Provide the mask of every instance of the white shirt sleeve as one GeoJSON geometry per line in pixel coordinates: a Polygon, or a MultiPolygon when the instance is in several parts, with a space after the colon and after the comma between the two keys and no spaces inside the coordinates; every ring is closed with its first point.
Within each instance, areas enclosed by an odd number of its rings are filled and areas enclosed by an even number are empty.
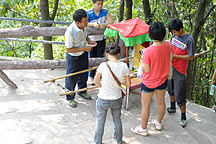
{"type": "Polygon", "coordinates": [[[71,33],[71,31],[67,30],[65,34],[65,44],[66,48],[72,48],[73,46],[74,41],[73,43],[73,37],[71,33]]]}

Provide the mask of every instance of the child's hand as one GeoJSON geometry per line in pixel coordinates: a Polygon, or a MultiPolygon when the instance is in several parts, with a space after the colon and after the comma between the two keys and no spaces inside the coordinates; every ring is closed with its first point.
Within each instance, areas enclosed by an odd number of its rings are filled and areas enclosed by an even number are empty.
{"type": "Polygon", "coordinates": [[[215,81],[212,81],[211,83],[212,85],[215,84],[215,81]]]}
{"type": "Polygon", "coordinates": [[[102,28],[106,28],[106,25],[102,24],[101,24],[99,28],[104,29],[102,28]]]}
{"type": "Polygon", "coordinates": [[[100,28],[102,26],[96,22],[94,22],[93,25],[95,28],[100,28]]]}

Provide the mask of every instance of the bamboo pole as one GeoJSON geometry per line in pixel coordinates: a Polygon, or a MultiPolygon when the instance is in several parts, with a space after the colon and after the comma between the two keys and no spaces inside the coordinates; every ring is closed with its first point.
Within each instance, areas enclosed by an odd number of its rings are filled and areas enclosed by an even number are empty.
{"type": "Polygon", "coordinates": [[[89,90],[99,88],[97,86],[93,86],[91,87],[87,88],[89,87],[78,90],[72,91],[65,93],[60,94],[60,96],[69,95],[75,93],[89,90]]]}
{"type": "Polygon", "coordinates": [[[92,70],[97,69],[98,66],[94,66],[96,67],[93,67],[89,69],[87,69],[73,73],[66,75],[55,78],[48,80],[44,81],[44,83],[56,81],[55,80],[61,79],[72,76],[82,73],[84,73],[92,70]]]}

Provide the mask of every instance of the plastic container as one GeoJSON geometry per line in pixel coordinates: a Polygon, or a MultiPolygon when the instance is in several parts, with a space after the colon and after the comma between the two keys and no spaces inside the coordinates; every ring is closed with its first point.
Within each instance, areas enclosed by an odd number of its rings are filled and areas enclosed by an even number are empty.
{"type": "Polygon", "coordinates": [[[137,78],[141,78],[144,71],[142,65],[143,64],[140,64],[138,69],[137,78]]]}
{"type": "Polygon", "coordinates": [[[215,86],[214,84],[212,85],[211,86],[209,94],[212,95],[213,95],[215,86]]]}

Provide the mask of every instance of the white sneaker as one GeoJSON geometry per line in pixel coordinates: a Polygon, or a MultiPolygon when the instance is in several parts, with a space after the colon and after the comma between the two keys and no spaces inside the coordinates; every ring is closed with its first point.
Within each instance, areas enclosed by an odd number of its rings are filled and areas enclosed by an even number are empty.
{"type": "Polygon", "coordinates": [[[214,111],[215,113],[216,111],[216,106],[215,104],[212,108],[214,111]]]}
{"type": "Polygon", "coordinates": [[[153,125],[155,126],[156,130],[160,130],[158,131],[162,130],[162,123],[160,123],[155,119],[153,119],[152,122],[153,125]]]}
{"type": "Polygon", "coordinates": [[[147,129],[143,129],[140,124],[139,126],[138,124],[138,126],[134,127],[133,126],[130,130],[135,133],[143,136],[148,136],[148,130],[147,129]]]}

